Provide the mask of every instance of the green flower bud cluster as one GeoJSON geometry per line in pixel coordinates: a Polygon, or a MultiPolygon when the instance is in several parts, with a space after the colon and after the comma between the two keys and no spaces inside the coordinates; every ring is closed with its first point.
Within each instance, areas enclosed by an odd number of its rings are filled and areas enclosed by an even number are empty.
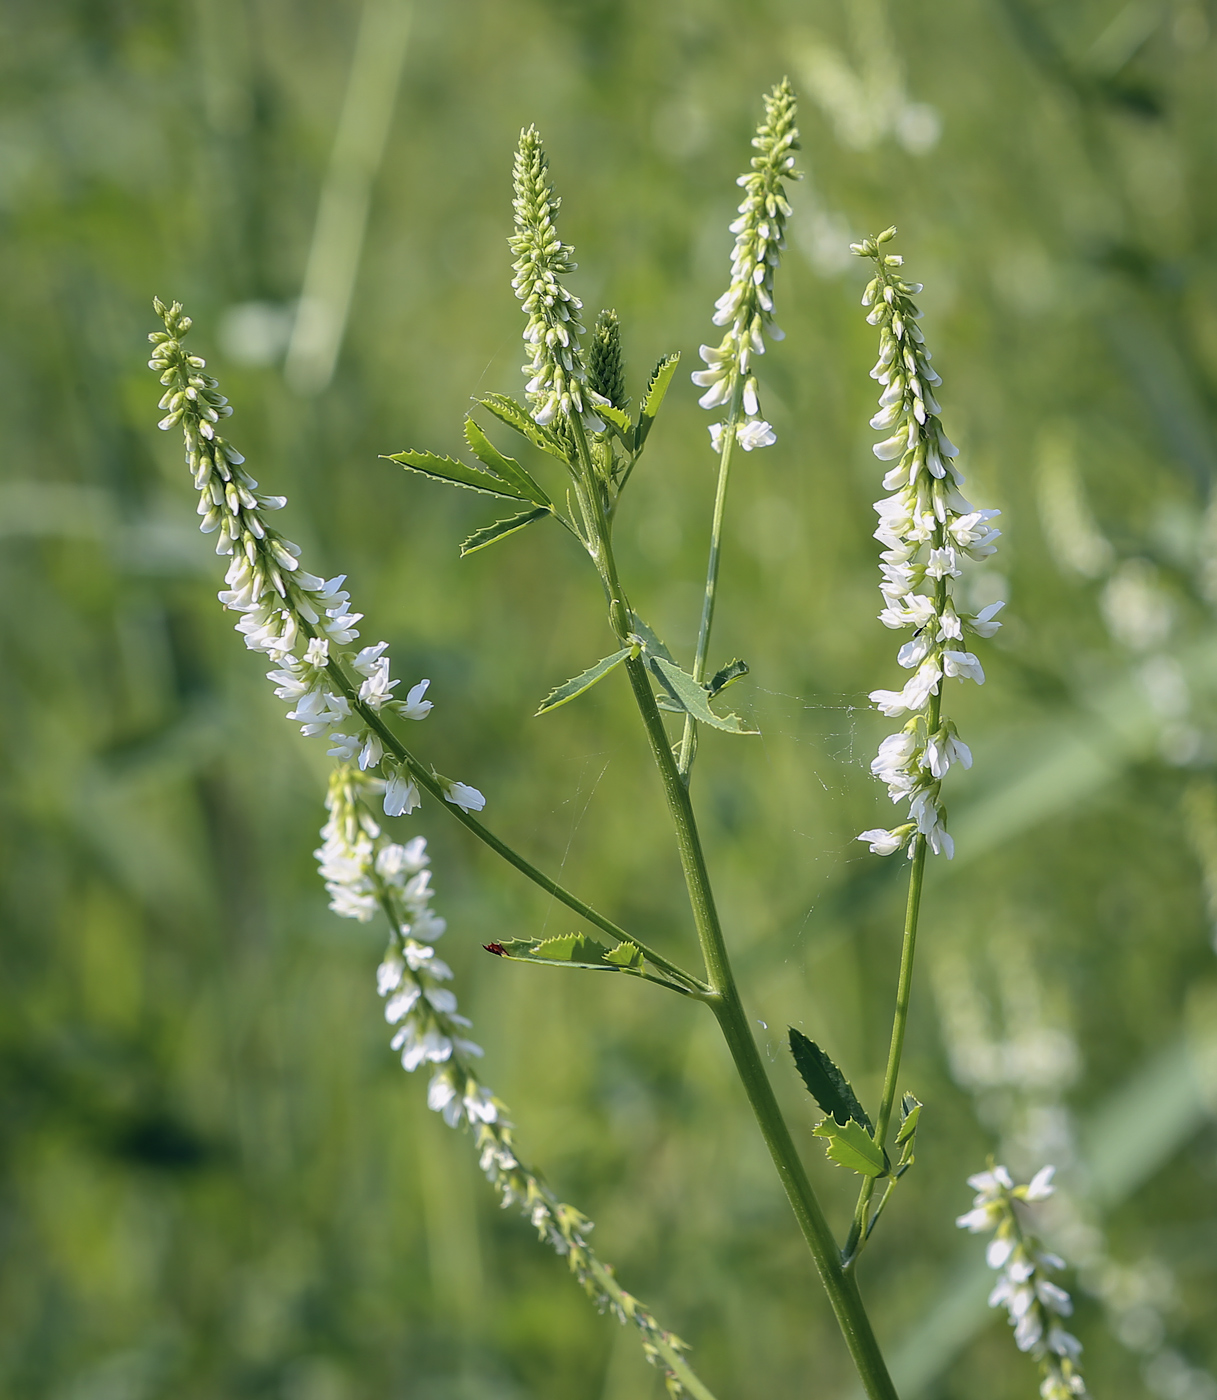
{"type": "Polygon", "coordinates": [[[594,326],[588,354],[588,387],[614,407],[625,411],[629,401],[625,388],[625,375],[620,340],[620,325],[616,310],[602,310],[594,326]]]}
{"type": "MultiPolygon", "coordinates": [[[[560,415],[584,414],[586,372],[579,346],[581,301],[564,287],[558,278],[576,269],[572,246],[561,243],[555,224],[560,203],[548,179],[548,161],[535,126],[522,131],[513,169],[515,233],[508,240],[515,257],[512,286],[528,318],[523,337],[530,350],[530,361],[522,369],[528,377],[527,393],[536,423],[547,426],[560,415]]],[[[598,431],[604,427],[598,420],[593,425],[590,415],[588,425],[598,431]]]]}
{"type": "MultiPolygon", "coordinates": [[[[793,170],[799,142],[795,121],[796,99],[787,79],[765,97],[765,116],[752,143],[759,153],[751,159],[752,173],[740,176],[737,182],[747,193],[729,230],[737,235],[732,255],[730,288],[717,300],[713,323],[729,328],[718,347],[702,346],[699,353],[708,368],[692,374],[693,382],[706,390],[698,402],[709,410],[732,402],[742,376],[743,386],[742,406],[748,422],[737,431],[744,449],[770,445],[775,439],[770,426],[761,419],[756,380],[751,368],[752,356],[764,354],[763,332],[776,342],[784,336],[773,320],[773,279],[784,243],[785,224],[791,213],[782,180],[801,177],[793,170]]],[[[717,448],[721,442],[721,424],[710,430],[717,448]]]]}

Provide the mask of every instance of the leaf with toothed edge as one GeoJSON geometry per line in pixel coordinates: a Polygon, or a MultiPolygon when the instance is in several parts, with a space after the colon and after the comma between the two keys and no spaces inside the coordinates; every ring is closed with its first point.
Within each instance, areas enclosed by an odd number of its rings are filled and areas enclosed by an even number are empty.
{"type": "Polygon", "coordinates": [[[524,493],[494,474],[468,465],[458,460],[426,452],[407,451],[397,454],[389,454],[387,459],[395,461],[409,469],[436,480],[492,495],[521,500],[530,499],[524,493]]]}
{"type": "Polygon", "coordinates": [[[464,424],[464,434],[471,449],[481,462],[494,474],[538,505],[548,507],[552,505],[550,498],[528,472],[522,468],[518,462],[498,451],[471,417],[467,417],[464,424]]]}
{"type": "Polygon", "coordinates": [[[555,435],[549,430],[536,423],[526,409],[515,400],[506,395],[490,394],[476,401],[519,434],[541,450],[569,465],[568,455],[555,435]]]}
{"type": "Polygon", "coordinates": [[[789,1043],[796,1067],[807,1088],[822,1110],[843,1127],[850,1120],[858,1122],[869,1131],[873,1131],[873,1125],[843,1073],[820,1047],[792,1026],[789,1030],[789,1043]]]}
{"type": "Polygon", "coordinates": [[[679,351],[661,358],[652,374],[639,411],[639,416],[634,429],[634,451],[640,451],[648,436],[669,387],[680,358],[679,351]]]}
{"type": "Polygon", "coordinates": [[[551,509],[546,505],[497,522],[476,531],[460,545],[460,557],[465,557],[522,529],[529,524],[552,514],[551,509]]]}
{"type": "Polygon", "coordinates": [[[746,663],[738,659],[734,659],[716,673],[707,684],[708,697],[713,698],[736,681],[750,673],[750,669],[746,663]]]}
{"type": "Polygon", "coordinates": [[[827,1154],[831,1160],[862,1176],[873,1178],[882,1177],[890,1173],[890,1163],[885,1152],[877,1145],[868,1131],[857,1121],[851,1118],[841,1126],[830,1115],[813,1129],[813,1135],[825,1137],[827,1154]]]}
{"type": "Polygon", "coordinates": [[[632,449],[633,445],[634,426],[628,414],[611,404],[603,405],[597,404],[591,408],[620,439],[627,449],[632,449]]]}
{"type": "Polygon", "coordinates": [[[490,945],[490,950],[503,957],[530,962],[595,970],[623,972],[641,972],[643,965],[643,954],[634,944],[624,942],[611,949],[583,935],[571,934],[544,940],[516,940],[490,945]]]}
{"type": "Polygon", "coordinates": [[[575,698],[595,685],[617,667],[630,655],[633,648],[626,647],[614,654],[599,661],[579,675],[556,688],[547,695],[534,715],[538,716],[547,713],[575,698]]]}
{"type": "Polygon", "coordinates": [[[647,663],[673,707],[683,711],[699,722],[727,732],[746,735],[756,735],[759,731],[748,728],[739,716],[732,714],[720,716],[709,708],[707,691],[704,686],[675,664],[658,657],[651,657],[647,663]]]}

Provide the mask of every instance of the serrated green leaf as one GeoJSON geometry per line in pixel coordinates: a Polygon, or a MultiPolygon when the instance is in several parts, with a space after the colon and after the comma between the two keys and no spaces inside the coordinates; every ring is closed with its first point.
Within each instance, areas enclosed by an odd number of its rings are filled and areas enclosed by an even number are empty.
{"type": "Polygon", "coordinates": [[[630,655],[633,648],[627,647],[610,656],[603,659],[579,675],[553,690],[545,698],[535,715],[539,716],[568,702],[592,687],[619,665],[630,655]]]}
{"type": "Polygon", "coordinates": [[[624,969],[641,971],[644,964],[644,955],[634,944],[623,942],[608,952],[605,956],[606,961],[624,969]]]}
{"type": "Polygon", "coordinates": [[[652,373],[640,408],[639,415],[634,431],[634,450],[639,451],[645,442],[660,408],[680,359],[680,353],[676,352],[661,359],[652,373]]]}
{"type": "Polygon", "coordinates": [[[502,480],[539,506],[550,507],[552,503],[549,497],[531,475],[514,460],[498,451],[471,417],[467,417],[464,426],[465,437],[471,449],[481,462],[502,480]]]}
{"type": "Polygon", "coordinates": [[[634,426],[628,414],[622,410],[610,404],[599,405],[593,405],[591,410],[615,430],[627,448],[632,447],[632,441],[634,433],[634,426]]]}
{"type": "Polygon", "coordinates": [[[569,934],[541,941],[515,940],[495,945],[503,956],[517,960],[602,969],[612,966],[604,961],[609,950],[598,942],[579,934],[569,934]]]}
{"type": "Polygon", "coordinates": [[[510,959],[595,970],[637,973],[644,969],[644,955],[633,943],[624,942],[611,949],[581,934],[571,934],[540,941],[516,940],[490,945],[491,951],[510,959]]]}
{"type": "Polygon", "coordinates": [[[631,611],[631,621],[633,632],[643,644],[648,656],[652,655],[674,663],[674,659],[666,646],[649,625],[639,617],[638,613],[631,611]]]}
{"type": "Polygon", "coordinates": [[[789,1030],[789,1043],[796,1067],[807,1088],[822,1110],[842,1126],[851,1120],[859,1123],[869,1131],[873,1131],[873,1125],[845,1076],[826,1053],[815,1043],[792,1026],[789,1030]]]}
{"type": "Polygon", "coordinates": [[[530,499],[518,490],[494,474],[470,466],[458,460],[425,452],[408,451],[396,454],[389,454],[388,459],[399,463],[409,469],[437,480],[492,495],[514,499],[530,499]]]}
{"type": "Polygon", "coordinates": [[[738,659],[734,659],[716,673],[708,683],[708,694],[711,699],[737,680],[748,674],[750,669],[746,663],[738,659]]]}
{"type": "Polygon", "coordinates": [[[476,531],[465,540],[460,547],[460,556],[464,557],[516,532],[533,522],[552,514],[550,507],[542,506],[537,508],[495,523],[476,531]]]}
{"type": "Polygon", "coordinates": [[[922,1105],[912,1094],[903,1095],[901,1124],[896,1136],[895,1140],[897,1147],[912,1139],[916,1132],[922,1105]]]}
{"type": "Polygon", "coordinates": [[[827,1139],[827,1154],[835,1162],[865,1177],[876,1178],[887,1175],[890,1169],[886,1156],[863,1126],[851,1117],[844,1125],[839,1124],[831,1117],[827,1117],[813,1129],[813,1134],[827,1139]]]}
{"type": "Polygon", "coordinates": [[[476,401],[524,438],[543,451],[569,465],[567,453],[553,433],[535,422],[525,408],[509,396],[497,394],[491,394],[476,401]]]}
{"type": "Polygon", "coordinates": [[[724,731],[740,734],[755,734],[760,731],[748,729],[741,718],[733,714],[721,716],[710,710],[706,688],[675,664],[660,657],[651,657],[648,664],[671,701],[698,721],[724,731]]]}

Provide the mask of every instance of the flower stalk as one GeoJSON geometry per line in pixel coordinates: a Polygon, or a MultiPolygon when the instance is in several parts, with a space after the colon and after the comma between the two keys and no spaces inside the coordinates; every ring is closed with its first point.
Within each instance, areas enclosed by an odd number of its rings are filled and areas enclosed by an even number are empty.
{"type": "MultiPolygon", "coordinates": [[[[705,389],[699,405],[710,410],[727,405],[726,420],[710,425],[711,442],[719,461],[704,594],[692,674],[699,683],[705,679],[715,609],[729,476],[736,443],[747,453],[777,441],[772,427],[761,416],[753,357],[765,354],[764,336],[779,342],[785,335],[774,322],[773,279],[785,241],[785,226],[791,212],[782,180],[802,178],[794,169],[798,138],[795,95],[787,79],[764,98],[765,115],[752,142],[759,153],[750,160],[752,171],[736,181],[747,193],[729,230],[736,234],[729,289],[717,300],[713,324],[729,327],[718,347],[700,346],[700,356],[708,368],[692,373],[693,383],[705,389]]],[[[684,723],[678,767],[687,784],[696,752],[696,722],[690,715],[684,723]]]]}

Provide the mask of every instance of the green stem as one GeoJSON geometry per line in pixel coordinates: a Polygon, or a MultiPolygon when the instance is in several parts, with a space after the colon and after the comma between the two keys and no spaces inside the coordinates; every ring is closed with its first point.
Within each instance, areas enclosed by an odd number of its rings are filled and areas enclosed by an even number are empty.
{"type": "Polygon", "coordinates": [[[896,1393],[853,1279],[843,1270],[837,1245],[800,1158],[769,1081],[736,986],[715,904],[688,790],[677,766],[642,660],[635,658],[625,664],[661,776],[676,833],[677,845],[713,995],[706,997],[719,1023],[759,1127],[809,1248],[868,1396],[875,1400],[896,1400],[896,1393]]]}
{"type": "Polygon", "coordinates": [[[388,752],[399,762],[406,765],[417,784],[437,799],[454,817],[480,840],[537,885],[586,920],[619,941],[635,945],[648,960],[697,994],[704,995],[710,990],[701,980],[688,973],[620,927],[540,870],[491,831],[471,814],[447,801],[441,784],[432,771],[410,752],[377,712],[364,704],[340,666],[332,659],[327,666],[328,674],[367,727],[375,732],[388,752]]]}
{"type": "MultiPolygon", "coordinates": [[[[705,588],[693,672],[693,678],[699,682],[704,680],[716,600],[722,533],[730,468],[736,440],[736,432],[741,412],[744,379],[741,375],[737,383],[723,435],[712,525],[705,588]]],[[[686,715],[682,737],[678,765],[683,780],[687,785],[697,746],[696,722],[691,715],[686,715]]]]}
{"type": "MultiPolygon", "coordinates": [[[[898,1080],[908,1016],[927,844],[925,836],[918,833],[914,841],[894,1018],[881,1102],[876,1125],[875,1142],[884,1149],[896,1097],[898,1080]]],[[[871,1232],[867,1216],[876,1182],[876,1178],[866,1178],[860,1191],[854,1218],[843,1254],[846,1269],[851,1271],[871,1232]]],[[[887,1192],[880,1206],[886,1204],[887,1192]]]]}
{"type": "MultiPolygon", "coordinates": [[[[625,667],[659,772],[675,830],[678,851],[706,969],[710,992],[706,998],[718,1021],[762,1135],[809,1248],[866,1391],[871,1400],[896,1400],[896,1393],[853,1279],[844,1272],[837,1244],[812,1187],[770,1084],[735,982],[713,895],[688,788],[680,771],[641,656],[628,658],[625,667]]],[[[610,596],[614,628],[623,639],[629,612],[618,577],[611,542],[605,530],[598,542],[602,571],[610,596]]],[[[581,424],[577,426],[576,441],[582,440],[581,424]]]]}
{"type": "Polygon", "coordinates": [[[912,859],[895,1012],[882,1098],[877,1123],[877,1142],[884,1147],[897,1093],[897,1084],[908,1017],[920,906],[923,886],[927,844],[925,836],[917,835],[912,859]]]}

